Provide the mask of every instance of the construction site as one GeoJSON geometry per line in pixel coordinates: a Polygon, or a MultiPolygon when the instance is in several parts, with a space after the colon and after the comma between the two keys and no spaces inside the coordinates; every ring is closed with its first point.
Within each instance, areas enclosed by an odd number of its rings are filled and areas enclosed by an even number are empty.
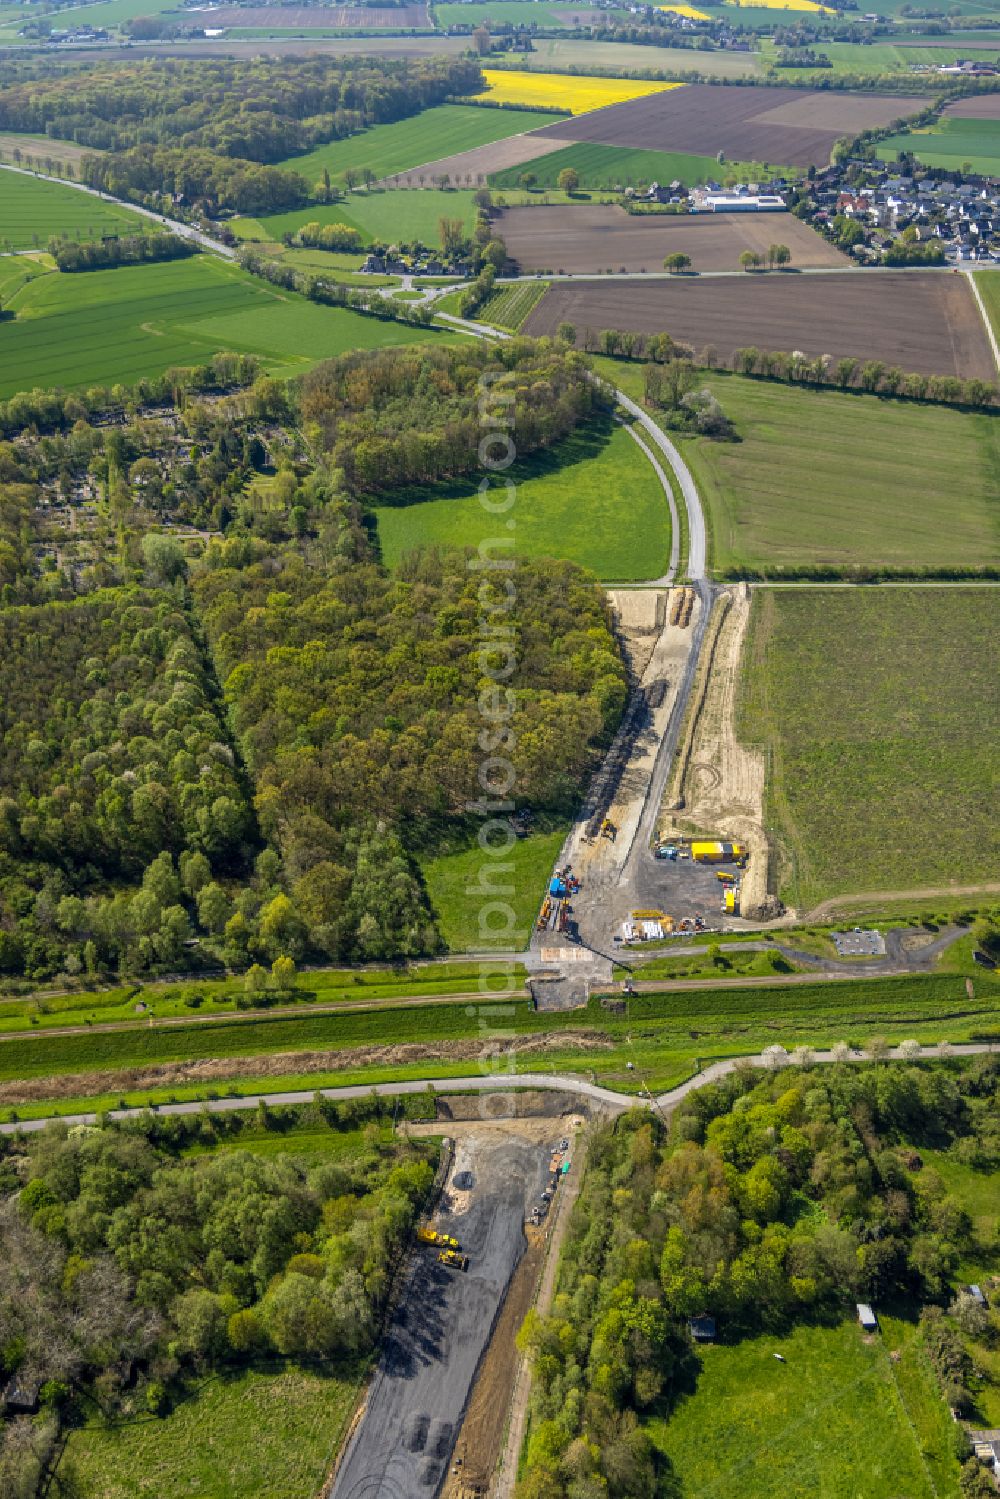
{"type": "Polygon", "coordinates": [[[551,1094],[439,1098],[439,1122],[404,1126],[413,1135],[445,1136],[438,1188],[404,1266],[380,1358],[327,1493],[327,1499],[484,1499],[501,1456],[517,1371],[516,1331],[535,1298],[561,1195],[572,1178],[575,1146],[585,1121],[579,1100],[564,1104],[551,1094]]]}

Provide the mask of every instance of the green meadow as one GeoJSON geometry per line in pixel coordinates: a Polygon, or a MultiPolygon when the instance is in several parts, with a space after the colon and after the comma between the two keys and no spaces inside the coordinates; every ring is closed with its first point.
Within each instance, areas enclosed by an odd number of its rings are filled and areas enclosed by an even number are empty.
{"type": "MultiPolygon", "coordinates": [[[[736,426],[737,443],[683,437],[680,443],[708,509],[711,561],[717,569],[878,566],[903,570],[925,567],[975,568],[1000,563],[1000,520],[995,499],[1000,481],[1000,415],[825,389],[816,390],[718,373],[703,378],[736,426]]],[[[599,357],[594,365],[635,399],[642,398],[641,366],[599,357]]],[[[986,288],[997,309],[1000,288],[986,288]]],[[[980,286],[1000,278],[987,273],[978,278],[980,286]]]]}
{"type": "Polygon", "coordinates": [[[305,223],[344,224],[358,229],[365,243],[401,243],[419,240],[434,247],[440,243],[440,222],[442,218],[460,219],[468,233],[474,228],[476,214],[472,191],[426,188],[353,192],[343,203],[320,205],[257,219],[236,219],[231,226],[239,239],[277,243],[285,232],[295,233],[305,223]]]}
{"type": "Polygon", "coordinates": [[[764,747],[768,766],[766,815],[781,853],[783,897],[801,912],[827,897],[853,892],[935,890],[995,880],[999,853],[995,814],[996,679],[990,646],[1000,623],[1000,594],[995,588],[761,589],[756,595],[743,657],[742,699],[736,725],[742,741],[764,747]]]}
{"type": "Polygon", "coordinates": [[[653,183],[667,184],[676,179],[688,187],[724,176],[747,180],[763,175],[749,164],[728,162],[722,167],[714,157],[612,146],[598,143],[579,143],[517,166],[493,173],[489,179],[491,186],[501,190],[518,188],[523,174],[532,174],[536,179],[536,190],[551,190],[556,187],[559,173],[567,167],[578,172],[581,190],[599,190],[653,183]]]}
{"type": "Polygon", "coordinates": [[[279,165],[302,174],[311,187],[327,169],[333,181],[342,181],[346,169],[371,170],[380,178],[389,177],[473,148],[552,123],[552,114],[530,110],[488,109],[465,105],[441,105],[400,121],[374,126],[356,135],[322,145],[307,154],[288,158],[279,165]]]}
{"type": "Polygon", "coordinates": [[[18,250],[44,247],[50,237],[57,234],[85,240],[98,239],[106,235],[142,231],[157,232],[156,223],[117,205],[71,187],[5,169],[0,175],[0,246],[18,250]]]}
{"type": "Polygon", "coordinates": [[[513,951],[526,948],[567,829],[561,828],[555,831],[535,833],[517,841],[503,861],[485,854],[475,842],[471,847],[455,840],[455,847],[443,849],[420,861],[421,871],[442,934],[452,952],[468,952],[484,946],[484,936],[479,927],[480,913],[490,897],[482,883],[496,877],[509,888],[503,897],[515,913],[516,931],[508,944],[513,951]]]}
{"type": "Polygon", "coordinates": [[[957,1466],[947,1410],[934,1390],[929,1370],[897,1371],[881,1339],[865,1340],[859,1327],[847,1321],[839,1326],[799,1326],[787,1335],[763,1335],[731,1345],[708,1345],[697,1352],[700,1368],[694,1393],[682,1397],[670,1419],[653,1419],[643,1424],[656,1446],[673,1467],[677,1493],[709,1499],[733,1493],[744,1499],[783,1499],[806,1495],[829,1499],[957,1499],[957,1466]]]}
{"type": "Polygon", "coordinates": [[[192,1495],[213,1499],[279,1499],[318,1492],[330,1457],[342,1435],[357,1396],[357,1380],[290,1365],[284,1369],[247,1369],[214,1373],[163,1417],[141,1415],[112,1426],[93,1416],[85,1424],[72,1430],[61,1460],[58,1489],[68,1480],[79,1499],[189,1499],[192,1495]]]}
{"type": "Polygon", "coordinates": [[[288,375],[301,372],[319,360],[351,350],[414,342],[438,336],[428,331],[306,301],[295,293],[279,291],[212,256],[198,256],[188,260],[67,275],[53,272],[33,279],[10,299],[8,306],[17,316],[0,324],[0,399],[24,389],[130,382],[175,366],[197,363],[223,350],[256,353],[273,374],[288,375]]]}
{"type": "MultiPolygon", "coordinates": [[[[627,431],[608,422],[591,421],[555,447],[523,457],[504,476],[517,485],[515,506],[510,510],[517,553],[525,557],[545,555],[577,562],[607,581],[633,581],[656,577],[665,571],[670,549],[670,520],[666,498],[648,459],[627,431]]],[[[379,540],[385,563],[394,568],[406,552],[420,546],[478,546],[483,539],[495,535],[498,521],[482,507],[472,479],[426,490],[427,497],[408,504],[382,505],[376,509],[379,540]]]]}
{"type": "Polygon", "coordinates": [[[1000,272],[994,271],[981,271],[974,273],[974,278],[984,304],[994,332],[1000,341],[1000,272]]]}

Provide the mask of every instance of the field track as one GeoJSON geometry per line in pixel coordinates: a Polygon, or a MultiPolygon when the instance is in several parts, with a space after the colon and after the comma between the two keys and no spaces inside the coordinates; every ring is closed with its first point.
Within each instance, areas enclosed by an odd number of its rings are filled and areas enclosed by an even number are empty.
{"type": "Polygon", "coordinates": [[[590,142],[710,156],[722,151],[731,159],[793,166],[826,165],[837,138],[905,118],[926,107],[926,98],[843,94],[788,88],[728,87],[696,84],[613,106],[546,127],[535,133],[541,139],[590,142]]]}
{"type": "Polygon", "coordinates": [[[740,252],[747,249],[765,253],[772,242],[783,243],[791,249],[793,266],[803,268],[846,268],[850,263],[843,254],[807,225],[788,213],[703,214],[699,215],[629,215],[618,205],[523,206],[505,210],[496,222],[508,251],[524,273],[540,270],[593,273],[608,269],[632,272],[660,272],[664,256],[677,250],[689,255],[696,271],[738,270],[740,252]]]}
{"type": "Polygon", "coordinates": [[[997,372],[980,314],[964,276],[932,271],[862,272],[798,277],[782,273],[712,278],[617,282],[611,279],[554,285],[526,320],[522,332],[532,336],[550,335],[565,321],[577,328],[580,342],[588,328],[596,335],[607,328],[647,333],[665,331],[698,350],[712,345],[725,361],[741,347],[804,352],[808,355],[878,359],[907,371],[993,380],[997,372]]]}

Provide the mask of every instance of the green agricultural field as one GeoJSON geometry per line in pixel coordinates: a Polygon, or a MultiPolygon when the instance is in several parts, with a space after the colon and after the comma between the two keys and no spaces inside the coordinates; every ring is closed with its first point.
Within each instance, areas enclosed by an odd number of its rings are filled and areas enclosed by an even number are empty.
{"type": "Polygon", "coordinates": [[[518,841],[504,861],[483,853],[477,844],[439,853],[421,861],[421,870],[439,927],[450,949],[455,952],[474,951],[484,945],[484,936],[479,927],[480,912],[491,896],[482,893],[480,875],[485,868],[492,874],[482,876],[483,883],[493,876],[511,889],[502,896],[515,913],[516,927],[509,944],[513,951],[526,947],[552,871],[565,837],[565,828],[551,832],[536,833],[518,841]],[[497,867],[509,865],[497,875],[497,867]]]}
{"type": "Polygon", "coordinates": [[[317,361],[349,350],[418,341],[437,336],[427,331],[309,302],[293,293],[278,291],[214,257],[198,256],[189,260],[68,275],[53,273],[36,278],[9,300],[16,319],[0,323],[0,399],[22,390],[133,381],[176,365],[191,365],[225,349],[259,354],[272,374],[300,373],[317,361]]]}
{"type": "Polygon", "coordinates": [[[553,115],[539,111],[486,109],[475,106],[440,105],[411,118],[376,126],[359,134],[320,146],[306,155],[289,158],[280,165],[302,174],[311,186],[328,170],[333,181],[342,181],[346,169],[372,169],[381,179],[441,160],[448,156],[552,123],[553,115]]]}
{"type": "Polygon", "coordinates": [[[914,1421],[883,1341],[866,1341],[857,1325],[845,1323],[835,1327],[802,1326],[785,1336],[756,1336],[732,1346],[708,1346],[697,1352],[701,1367],[694,1393],[682,1398],[671,1417],[644,1423],[653,1441],[674,1467],[678,1491],[705,1499],[736,1492],[744,1499],[783,1499],[806,1494],[821,1499],[943,1499],[957,1495],[957,1467],[945,1405],[939,1401],[943,1421],[932,1427],[914,1421]],[[936,1473],[947,1474],[948,1487],[938,1487],[931,1475],[931,1463],[936,1473]]]}
{"type": "Polygon", "coordinates": [[[477,320],[514,331],[520,328],[528,315],[549,287],[547,282],[521,282],[514,285],[500,288],[494,292],[476,315],[477,320]]]}
{"type": "Polygon", "coordinates": [[[59,1480],[72,1474],[72,1493],[82,1499],[186,1499],[196,1495],[211,1499],[281,1499],[318,1492],[329,1460],[342,1435],[357,1396],[357,1381],[292,1366],[279,1372],[254,1369],[214,1375],[164,1417],[141,1416],[112,1427],[95,1420],[72,1431],[60,1463],[59,1480]]]}
{"type": "Polygon", "coordinates": [[[11,171],[3,171],[0,175],[0,246],[18,250],[44,247],[51,235],[62,234],[81,239],[98,239],[105,235],[142,231],[157,232],[157,224],[119,206],[73,188],[11,171]]]}
{"type": "MultiPolygon", "coordinates": [[[[444,28],[454,25],[478,25],[484,22],[519,26],[534,24],[544,28],[573,27],[573,6],[546,0],[472,0],[468,3],[454,3],[450,0],[434,5],[434,11],[439,27],[444,28]]],[[[608,11],[609,18],[628,18],[627,9],[608,11]]],[[[581,8],[581,15],[586,16],[593,7],[585,6],[581,8]]]]}
{"type": "Polygon", "coordinates": [[[417,188],[353,193],[344,203],[321,205],[258,219],[236,219],[231,226],[240,239],[278,242],[285,232],[294,232],[308,222],[345,224],[357,228],[366,243],[404,243],[420,240],[429,245],[440,244],[439,225],[442,218],[461,219],[468,232],[474,227],[476,211],[471,190],[417,188]]]}
{"type": "Polygon", "coordinates": [[[1000,271],[981,271],[975,273],[974,279],[978,288],[995,334],[1000,340],[1000,271]]]}
{"type": "Polygon", "coordinates": [[[141,17],[177,14],[176,20],[181,23],[187,19],[180,8],[179,0],[98,0],[96,3],[73,9],[72,14],[63,21],[57,16],[52,17],[53,27],[57,29],[59,25],[76,26],[88,24],[94,27],[121,28],[126,22],[141,17]]]}
{"type": "MultiPolygon", "coordinates": [[[[670,523],[666,497],[647,458],[628,433],[606,421],[589,423],[586,430],[577,430],[555,448],[524,457],[505,476],[517,485],[516,503],[511,510],[517,552],[524,556],[548,555],[580,563],[606,581],[643,580],[664,572],[670,549],[670,523]]],[[[383,557],[389,567],[397,566],[403,554],[419,546],[478,546],[483,539],[496,535],[497,519],[482,507],[471,479],[427,491],[429,498],[410,504],[378,507],[376,514],[383,557]]]]}
{"type": "Polygon", "coordinates": [[[502,54],[502,60],[514,68],[536,71],[566,71],[574,68],[584,73],[603,68],[614,74],[620,71],[644,73],[652,67],[672,78],[697,71],[706,77],[733,78],[759,75],[762,70],[760,54],[717,50],[708,51],[674,47],[649,47],[639,44],[611,41],[596,41],[565,37],[547,38],[535,37],[533,54],[511,53],[502,54]]]}
{"type": "Polygon", "coordinates": [[[897,588],[870,591],[858,589],[762,590],[756,595],[744,657],[743,687],[737,727],[743,742],[764,745],[769,767],[766,813],[783,855],[783,891],[788,902],[801,910],[841,893],[934,889],[994,880],[999,861],[994,801],[997,771],[995,728],[996,684],[989,646],[1000,623],[1000,594],[992,588],[897,588]]]}
{"type": "Polygon", "coordinates": [[[729,163],[721,167],[714,157],[617,147],[595,143],[580,143],[491,175],[490,184],[498,189],[518,188],[522,176],[529,172],[537,178],[537,189],[550,190],[556,187],[559,173],[568,167],[578,171],[581,190],[596,190],[649,184],[654,181],[664,184],[677,179],[689,187],[723,175],[745,180],[758,180],[771,174],[759,164],[729,163]]]}
{"type": "Polygon", "coordinates": [[[741,438],[736,444],[689,438],[681,443],[709,509],[712,562],[717,569],[876,566],[905,570],[923,567],[975,568],[1000,562],[1000,521],[995,500],[1000,469],[1000,416],[829,390],[810,390],[730,375],[706,378],[741,438]]]}
{"type": "Polygon", "coordinates": [[[882,160],[895,160],[901,152],[911,152],[926,166],[978,172],[991,175],[1000,175],[1000,120],[972,119],[947,117],[926,129],[890,136],[879,144],[878,150],[882,160]]]}

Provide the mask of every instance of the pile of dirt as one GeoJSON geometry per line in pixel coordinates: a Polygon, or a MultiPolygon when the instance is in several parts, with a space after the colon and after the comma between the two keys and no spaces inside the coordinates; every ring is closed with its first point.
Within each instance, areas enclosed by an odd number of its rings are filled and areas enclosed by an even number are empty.
{"type": "Polygon", "coordinates": [[[680,787],[675,789],[677,803],[683,807],[681,819],[675,814],[660,824],[663,835],[680,826],[697,831],[709,830],[749,845],[750,861],[742,882],[741,907],[743,916],[760,920],[780,913],[776,897],[768,891],[769,849],[764,827],[763,801],[765,781],[764,753],[741,744],[735,733],[735,717],[744,643],[751,610],[750,590],[743,586],[729,591],[729,606],[720,626],[711,659],[710,673],[701,699],[680,787]]]}
{"type": "Polygon", "coordinates": [[[564,1048],[568,1043],[578,1050],[607,1050],[614,1044],[608,1036],[583,1028],[566,1034],[560,1031],[517,1039],[498,1053],[485,1053],[480,1038],[315,1051],[287,1052],[251,1057],[217,1058],[23,1080],[16,1079],[0,1084],[0,1106],[14,1106],[48,1100],[196,1084],[213,1085],[239,1079],[269,1079],[303,1074],[349,1072],[368,1066],[398,1066],[435,1061],[450,1062],[483,1059],[485,1071],[503,1070],[505,1061],[564,1048]]]}

